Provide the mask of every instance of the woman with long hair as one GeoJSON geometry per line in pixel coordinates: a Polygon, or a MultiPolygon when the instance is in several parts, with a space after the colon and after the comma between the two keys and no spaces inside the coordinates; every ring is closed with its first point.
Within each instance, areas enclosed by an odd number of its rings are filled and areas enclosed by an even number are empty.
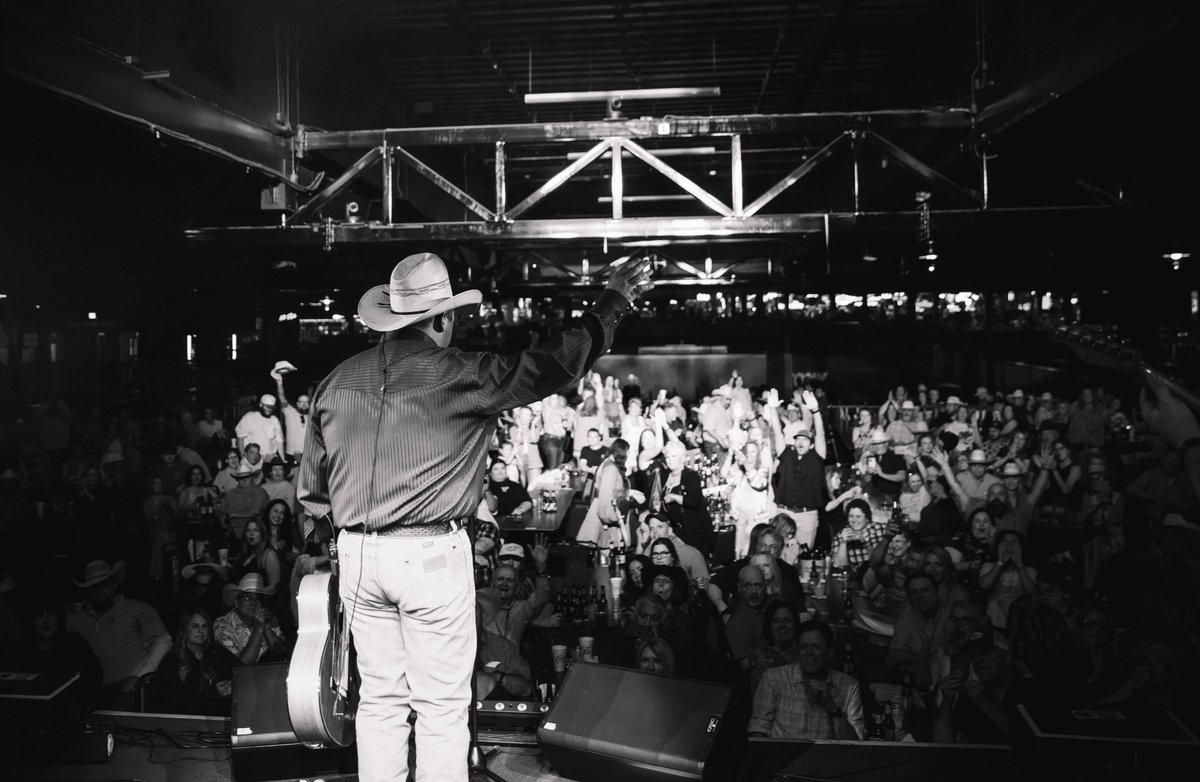
{"type": "Polygon", "coordinates": [[[236,583],[245,574],[256,572],[263,576],[264,588],[272,594],[278,594],[282,572],[280,555],[268,545],[266,526],[261,519],[251,519],[247,520],[241,542],[241,548],[234,557],[233,570],[229,580],[236,583]]]}
{"type": "Polygon", "coordinates": [[[600,548],[610,548],[615,545],[624,549],[631,545],[629,522],[626,515],[630,507],[629,490],[629,480],[626,474],[626,463],[629,453],[629,444],[621,437],[613,441],[609,453],[597,468],[594,492],[585,517],[576,536],[576,541],[593,544],[600,548]]]}
{"type": "Polygon", "coordinates": [[[163,700],[163,705],[168,712],[220,716],[229,714],[233,670],[239,662],[228,650],[213,640],[210,615],[200,609],[192,608],[184,611],[180,619],[171,649],[158,668],[157,681],[163,700]]]}
{"type": "Polygon", "coordinates": [[[193,465],[188,469],[184,485],[177,493],[175,503],[179,513],[191,519],[197,519],[200,515],[200,508],[204,502],[215,501],[216,495],[214,490],[205,484],[205,477],[203,469],[197,465],[193,465]]]}
{"type": "Polygon", "coordinates": [[[664,639],[656,637],[649,637],[639,641],[636,647],[635,658],[637,669],[644,672],[663,675],[675,675],[676,671],[675,655],[670,645],[664,639]]]}
{"type": "Polygon", "coordinates": [[[765,609],[762,636],[751,649],[749,670],[751,691],[753,693],[766,670],[771,668],[794,663],[799,661],[799,651],[797,647],[796,629],[800,623],[798,608],[789,601],[776,599],[769,602],[765,609]]]}

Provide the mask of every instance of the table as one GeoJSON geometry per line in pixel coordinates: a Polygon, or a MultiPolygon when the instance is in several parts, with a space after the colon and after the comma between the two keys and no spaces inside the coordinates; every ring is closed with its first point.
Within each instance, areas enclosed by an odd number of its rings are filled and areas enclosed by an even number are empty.
{"type": "Polygon", "coordinates": [[[566,516],[577,490],[577,488],[557,489],[555,512],[544,512],[540,506],[540,491],[533,497],[534,509],[529,513],[522,516],[505,516],[497,517],[497,523],[502,534],[527,533],[552,533],[558,530],[566,516]]]}

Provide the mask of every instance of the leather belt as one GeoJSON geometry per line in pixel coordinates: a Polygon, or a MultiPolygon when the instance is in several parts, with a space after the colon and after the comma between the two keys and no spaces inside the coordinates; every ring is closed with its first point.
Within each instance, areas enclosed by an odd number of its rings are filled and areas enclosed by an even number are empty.
{"type": "Polygon", "coordinates": [[[797,508],[789,506],[781,505],[776,506],[780,508],[791,512],[798,513],[803,513],[814,512],[818,510],[815,508],[811,508],[803,507],[797,508]]]}
{"type": "Polygon", "coordinates": [[[349,528],[345,531],[360,534],[372,534],[388,537],[429,537],[450,534],[466,526],[466,519],[455,519],[448,521],[435,522],[424,524],[406,524],[402,522],[394,522],[373,530],[366,530],[360,526],[349,528]]]}

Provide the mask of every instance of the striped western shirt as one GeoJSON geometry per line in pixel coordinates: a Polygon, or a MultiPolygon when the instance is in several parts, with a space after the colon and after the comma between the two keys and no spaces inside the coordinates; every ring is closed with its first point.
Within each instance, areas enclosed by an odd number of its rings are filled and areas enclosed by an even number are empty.
{"type": "Polygon", "coordinates": [[[580,322],[539,346],[510,355],[438,347],[428,336],[412,329],[385,335],[378,344],[344,361],[319,384],[311,403],[311,415],[298,477],[298,499],[313,517],[331,515],[338,528],[359,527],[370,531],[394,523],[420,525],[473,516],[482,496],[488,449],[499,413],[531,403],[574,384],[610,346],[616,326],[630,306],[622,295],[606,289],[580,322]]]}

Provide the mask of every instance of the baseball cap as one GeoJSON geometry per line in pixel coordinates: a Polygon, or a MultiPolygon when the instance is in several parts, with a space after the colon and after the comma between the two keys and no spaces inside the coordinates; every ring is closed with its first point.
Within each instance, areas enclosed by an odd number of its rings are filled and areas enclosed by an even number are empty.
{"type": "Polygon", "coordinates": [[[260,404],[268,406],[274,406],[277,404],[277,400],[275,396],[269,393],[265,393],[260,396],[259,400],[260,404]]]}
{"type": "Polygon", "coordinates": [[[497,558],[502,559],[506,557],[512,557],[524,560],[525,554],[524,549],[522,545],[517,543],[506,543],[501,548],[497,558]]]}
{"type": "Polygon", "coordinates": [[[983,654],[989,652],[995,648],[995,644],[994,633],[991,628],[985,628],[973,633],[970,638],[962,647],[962,651],[966,654],[983,654]]]}

